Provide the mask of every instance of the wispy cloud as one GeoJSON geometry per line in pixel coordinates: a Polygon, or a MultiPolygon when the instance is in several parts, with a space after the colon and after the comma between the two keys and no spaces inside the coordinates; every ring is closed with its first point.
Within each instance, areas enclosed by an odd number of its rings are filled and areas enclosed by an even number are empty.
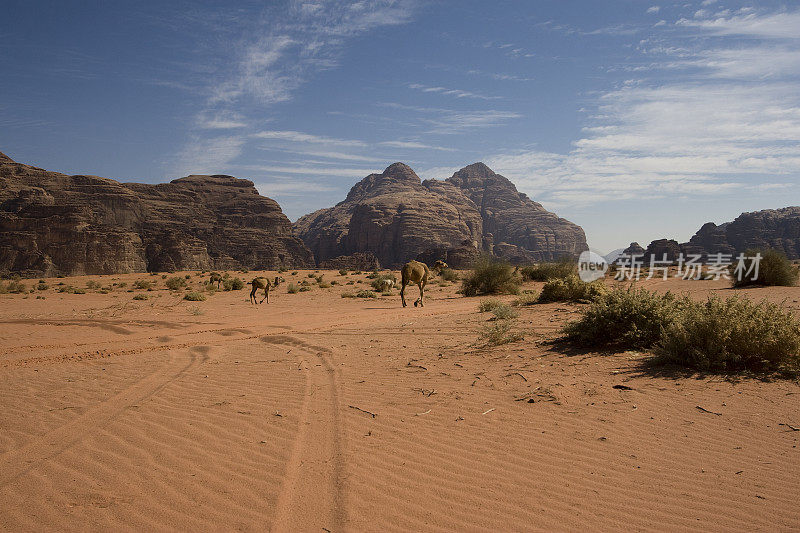
{"type": "Polygon", "coordinates": [[[415,141],[386,141],[378,143],[380,145],[394,148],[407,149],[420,149],[444,151],[454,151],[456,149],[437,146],[415,141]]]}
{"type": "Polygon", "coordinates": [[[502,99],[498,96],[488,96],[461,89],[454,89],[437,86],[427,86],[415,83],[409,85],[409,88],[417,90],[426,93],[436,93],[447,96],[453,96],[457,98],[469,98],[487,100],[502,99]]]}
{"type": "Polygon", "coordinates": [[[261,139],[273,139],[289,141],[297,143],[304,143],[323,144],[333,146],[338,146],[361,147],[366,146],[365,142],[357,140],[340,139],[294,131],[269,130],[256,133],[252,136],[261,139]]]}
{"type": "Polygon", "coordinates": [[[246,139],[241,136],[219,136],[204,139],[196,138],[182,151],[173,167],[173,172],[180,175],[197,174],[208,174],[225,173],[231,162],[240,155],[246,139]]]}

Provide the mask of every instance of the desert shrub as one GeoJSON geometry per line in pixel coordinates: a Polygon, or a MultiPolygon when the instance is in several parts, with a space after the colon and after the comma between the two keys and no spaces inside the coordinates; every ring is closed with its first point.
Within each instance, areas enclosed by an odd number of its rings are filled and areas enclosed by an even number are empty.
{"type": "Polygon", "coordinates": [[[354,295],[358,298],[376,298],[377,294],[374,292],[370,290],[361,290],[354,295]]]}
{"type": "Polygon", "coordinates": [[[590,301],[609,291],[601,281],[597,281],[589,283],[584,282],[576,275],[573,274],[565,278],[553,278],[546,282],[539,296],[539,302],[543,303],[552,302],[581,302],[590,301]]]}
{"type": "Polygon", "coordinates": [[[756,371],[773,370],[800,371],[800,323],[791,312],[774,303],[763,301],[759,303],[737,296],[723,300],[716,295],[703,302],[686,306],[682,319],[668,326],[655,352],[664,360],[682,365],[707,370],[752,370],[756,371]]]}
{"type": "Polygon", "coordinates": [[[171,277],[166,281],[166,285],[168,289],[173,290],[178,290],[182,288],[187,284],[184,278],[176,277],[171,277]]]}
{"type": "Polygon", "coordinates": [[[277,272],[279,273],[283,273],[288,271],[288,268],[284,267],[280,267],[277,272]]]}
{"type": "Polygon", "coordinates": [[[342,276],[347,276],[348,274],[348,270],[344,269],[340,269],[339,271],[339,275],[342,276]]]}
{"type": "Polygon", "coordinates": [[[317,283],[319,287],[324,289],[329,288],[333,285],[329,282],[321,281],[317,283]]]}
{"type": "Polygon", "coordinates": [[[379,291],[383,291],[384,285],[385,280],[390,280],[393,284],[397,284],[397,279],[395,275],[391,273],[387,273],[385,274],[379,274],[372,280],[371,285],[374,290],[379,291]]]}
{"type": "Polygon", "coordinates": [[[356,296],[356,294],[352,292],[347,291],[342,293],[341,292],[341,297],[344,298],[355,298],[356,296]]]}
{"type": "Polygon", "coordinates": [[[565,259],[557,262],[553,262],[541,263],[524,267],[520,269],[520,273],[526,281],[547,281],[551,279],[559,279],[566,278],[576,273],[577,269],[576,262],[565,259]]]}
{"type": "Polygon", "coordinates": [[[148,296],[143,294],[136,294],[133,298],[133,300],[136,300],[143,301],[148,299],[148,296]]]}
{"type": "Polygon", "coordinates": [[[49,287],[49,285],[45,282],[42,280],[40,280],[36,287],[37,290],[42,291],[47,290],[49,287]]]}
{"type": "Polygon", "coordinates": [[[491,310],[495,318],[495,319],[502,320],[512,319],[518,317],[518,312],[508,305],[507,304],[503,304],[491,310]]]}
{"type": "Polygon", "coordinates": [[[116,285],[120,288],[124,288],[127,287],[127,283],[125,282],[120,282],[116,285]]]}
{"type": "Polygon", "coordinates": [[[519,291],[520,279],[514,275],[513,267],[506,262],[491,256],[485,255],[478,259],[470,272],[462,281],[462,291],[465,296],[473,296],[487,294],[498,294],[502,293],[517,294],[519,291]]]}
{"type": "Polygon", "coordinates": [[[187,274],[183,277],[187,280],[191,279],[191,274],[187,274]]]}
{"type": "Polygon", "coordinates": [[[0,293],[6,293],[19,294],[28,292],[27,286],[23,283],[19,281],[19,278],[6,282],[8,283],[4,285],[0,282],[0,293]]]}
{"type": "Polygon", "coordinates": [[[133,285],[135,289],[144,290],[151,290],[154,284],[152,281],[146,280],[136,280],[133,285]]]}
{"type": "Polygon", "coordinates": [[[197,291],[192,291],[187,293],[186,293],[183,298],[184,300],[191,301],[205,301],[207,297],[203,294],[197,291]]]}
{"type": "Polygon", "coordinates": [[[287,293],[291,294],[295,294],[299,292],[300,290],[299,286],[293,283],[289,283],[287,287],[287,293]]]}
{"type": "Polygon", "coordinates": [[[503,320],[484,325],[480,334],[480,339],[487,345],[502,345],[518,341],[523,339],[523,334],[513,328],[515,324],[513,320],[503,320]]]}
{"type": "Polygon", "coordinates": [[[75,288],[70,292],[73,294],[86,294],[86,290],[82,288],[75,288]]]}
{"type": "Polygon", "coordinates": [[[96,289],[100,288],[101,284],[98,282],[94,280],[88,280],[86,284],[86,288],[91,289],[96,289]]]}
{"type": "Polygon", "coordinates": [[[207,292],[214,294],[218,289],[216,282],[207,282],[203,285],[203,289],[207,292]]]}
{"type": "Polygon", "coordinates": [[[312,279],[310,278],[314,278],[316,277],[314,273],[308,273],[307,276],[307,278],[312,279]]]}
{"type": "Polygon", "coordinates": [[[447,281],[454,282],[459,280],[459,276],[457,272],[450,268],[445,268],[440,271],[440,276],[443,280],[447,281]]]}
{"type": "Polygon", "coordinates": [[[739,262],[735,261],[731,267],[731,278],[733,287],[741,287],[751,285],[780,286],[796,286],[798,281],[798,267],[792,264],[783,253],[773,249],[766,250],[747,250],[744,254],[744,269],[740,281],[734,270],[739,262]],[[752,265],[753,259],[758,252],[762,256],[758,266],[758,279],[752,280],[752,274],[745,275],[752,265]]]}
{"type": "Polygon", "coordinates": [[[480,312],[487,312],[491,311],[500,306],[504,303],[500,300],[491,298],[489,299],[485,299],[480,301],[478,308],[480,312]]]}
{"type": "Polygon", "coordinates": [[[334,286],[339,284],[337,280],[332,280],[330,283],[331,286],[334,286]]]}
{"type": "Polygon", "coordinates": [[[161,279],[167,279],[168,275],[167,277],[167,274],[162,274],[161,279]]]}
{"type": "Polygon", "coordinates": [[[617,288],[594,299],[590,305],[581,312],[581,318],[568,324],[562,329],[566,339],[579,345],[595,348],[612,347],[623,349],[649,349],[656,345],[660,340],[664,331],[682,319],[682,311],[691,304],[688,298],[677,298],[672,293],[658,294],[642,289],[633,288],[625,289],[617,288]]]}
{"type": "Polygon", "coordinates": [[[299,292],[307,292],[312,290],[310,286],[306,285],[304,285],[299,288],[299,292]]]}
{"type": "Polygon", "coordinates": [[[323,282],[324,274],[320,274],[322,275],[315,276],[315,277],[317,284],[321,284],[323,282]]]}
{"type": "Polygon", "coordinates": [[[240,278],[236,277],[235,278],[223,279],[223,289],[226,291],[240,290],[244,288],[244,282],[240,278]]]}
{"type": "Polygon", "coordinates": [[[538,303],[539,297],[539,293],[534,291],[535,292],[526,292],[520,295],[513,303],[514,306],[529,306],[538,303]]]}

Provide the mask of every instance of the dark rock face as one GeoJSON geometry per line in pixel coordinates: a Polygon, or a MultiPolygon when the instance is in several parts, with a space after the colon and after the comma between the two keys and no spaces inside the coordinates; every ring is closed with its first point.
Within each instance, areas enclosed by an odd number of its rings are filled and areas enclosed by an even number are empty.
{"type": "Polygon", "coordinates": [[[645,260],[649,261],[651,257],[657,261],[662,261],[664,260],[673,262],[678,260],[681,253],[681,248],[678,242],[674,240],[662,239],[652,241],[645,251],[645,260]]]}
{"type": "Polygon", "coordinates": [[[412,169],[401,163],[395,163],[380,174],[369,175],[353,187],[344,201],[331,208],[320,210],[300,218],[295,224],[295,232],[311,249],[319,261],[360,252],[373,252],[384,266],[395,266],[415,258],[428,261],[443,259],[455,268],[468,266],[480,252],[509,251],[508,257],[519,262],[550,260],[566,255],[577,255],[588,248],[581,228],[549,212],[517,191],[513,184],[481,163],[464,168],[445,181],[429,180],[422,182],[412,169]]]}
{"type": "Polygon", "coordinates": [[[621,255],[628,256],[640,255],[644,255],[645,249],[637,242],[632,242],[629,247],[624,250],[621,255]]]}
{"type": "Polygon", "coordinates": [[[689,242],[678,245],[676,241],[662,239],[654,241],[648,246],[647,254],[654,253],[659,260],[662,253],[668,252],[671,258],[676,255],[676,244],[678,247],[677,254],[697,254],[707,259],[709,255],[722,254],[736,255],[750,249],[775,249],[782,252],[790,259],[800,259],[800,207],[795,207],[744,213],[733,221],[719,225],[709,222],[702,226],[689,242]]]}
{"type": "Polygon", "coordinates": [[[42,276],[58,274],[71,275],[190,269],[272,268],[285,265],[301,267],[313,265],[313,257],[305,245],[291,234],[291,224],[275,201],[258,195],[252,182],[227,176],[191,176],[163,184],[126,184],[94,176],[70,176],[16,163],[0,153],[0,270],[42,276]]]}
{"type": "Polygon", "coordinates": [[[319,265],[320,268],[330,270],[339,270],[343,269],[361,271],[372,271],[381,268],[380,262],[371,252],[359,252],[348,256],[342,256],[323,261],[319,265]]]}

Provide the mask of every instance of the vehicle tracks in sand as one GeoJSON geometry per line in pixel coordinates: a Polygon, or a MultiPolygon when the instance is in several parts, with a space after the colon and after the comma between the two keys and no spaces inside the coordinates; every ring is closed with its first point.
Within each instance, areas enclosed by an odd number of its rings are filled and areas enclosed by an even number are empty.
{"type": "Polygon", "coordinates": [[[272,531],[340,531],[346,523],[346,500],[343,420],[339,403],[339,391],[337,373],[330,359],[331,352],[329,348],[309,344],[295,337],[284,335],[262,336],[262,342],[289,346],[298,350],[299,364],[306,376],[306,382],[297,435],[287,464],[283,487],[279,496],[272,531]]]}
{"type": "Polygon", "coordinates": [[[105,426],[124,410],[150,397],[180,377],[199,362],[197,350],[181,349],[169,354],[167,361],[156,370],[110,398],[91,407],[85,412],[66,424],[34,438],[23,446],[6,452],[0,455],[0,490],[42,462],[60,454],[86,437],[105,426]]]}

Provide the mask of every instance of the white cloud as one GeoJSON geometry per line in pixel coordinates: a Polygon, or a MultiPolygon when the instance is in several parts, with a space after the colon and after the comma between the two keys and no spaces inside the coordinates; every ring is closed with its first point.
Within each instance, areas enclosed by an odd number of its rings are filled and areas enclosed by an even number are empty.
{"type": "Polygon", "coordinates": [[[653,14],[657,14],[660,10],[660,6],[655,6],[655,5],[650,7],[645,11],[648,13],[653,14]]]}
{"type": "Polygon", "coordinates": [[[174,168],[174,173],[179,175],[200,174],[214,174],[225,173],[229,167],[230,162],[240,155],[246,138],[239,136],[223,136],[204,139],[196,139],[187,145],[177,158],[177,164],[174,168]]]}
{"type": "Polygon", "coordinates": [[[216,113],[202,113],[197,116],[196,123],[197,127],[201,129],[235,129],[247,127],[248,125],[245,121],[243,116],[238,113],[221,111],[216,113]]]}
{"type": "Polygon", "coordinates": [[[523,117],[518,112],[513,112],[490,110],[484,111],[449,111],[433,118],[424,118],[423,121],[432,125],[431,133],[446,134],[454,134],[461,133],[470,129],[500,126],[506,123],[510,120],[523,117]]]}
{"type": "Polygon", "coordinates": [[[455,151],[455,149],[437,146],[415,141],[384,141],[377,144],[394,148],[409,149],[423,149],[443,151],[455,151]]]}
{"type": "Polygon", "coordinates": [[[419,84],[410,84],[409,88],[421,91],[427,93],[436,93],[448,96],[454,96],[457,98],[468,98],[488,100],[499,99],[502,97],[494,96],[488,96],[460,89],[452,89],[439,86],[427,86],[419,84]]]}
{"type": "Polygon", "coordinates": [[[256,133],[252,136],[260,139],[268,139],[283,140],[298,143],[305,143],[324,144],[334,146],[338,146],[361,147],[366,146],[365,142],[357,140],[350,140],[333,138],[295,131],[268,130],[256,133]]]}

